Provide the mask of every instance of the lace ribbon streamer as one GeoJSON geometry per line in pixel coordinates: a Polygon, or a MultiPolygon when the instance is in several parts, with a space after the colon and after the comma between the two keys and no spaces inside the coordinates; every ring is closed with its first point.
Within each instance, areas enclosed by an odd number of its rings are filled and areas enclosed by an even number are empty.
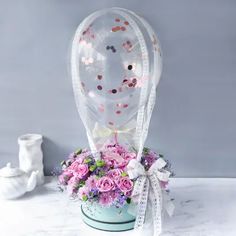
{"type": "MultiPolygon", "coordinates": [[[[134,200],[138,202],[137,207],[137,211],[136,220],[135,224],[134,229],[140,232],[150,224],[149,220],[153,221],[152,222],[153,231],[153,236],[160,236],[162,229],[162,214],[163,202],[164,202],[162,190],[160,185],[160,181],[167,182],[171,173],[163,169],[167,165],[163,158],[159,158],[150,168],[147,172],[140,162],[135,159],[131,160],[127,167],[128,171],[128,174],[131,179],[136,179],[135,185],[134,187],[132,196],[134,200]]],[[[167,210],[169,214],[171,212],[167,210]]],[[[167,207],[170,209],[172,207],[167,207]]]]}

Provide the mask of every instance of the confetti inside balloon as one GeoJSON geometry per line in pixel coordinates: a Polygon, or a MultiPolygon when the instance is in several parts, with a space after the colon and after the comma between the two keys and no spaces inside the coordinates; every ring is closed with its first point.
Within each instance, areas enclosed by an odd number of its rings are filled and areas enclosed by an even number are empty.
{"type": "Polygon", "coordinates": [[[148,132],[148,128],[156,96],[156,88],[160,79],[162,66],[160,44],[154,32],[148,23],[142,18],[130,11],[119,8],[112,8],[95,12],[86,18],[79,26],[77,30],[73,41],[71,63],[72,69],[73,87],[78,111],[86,129],[89,142],[92,151],[97,151],[108,141],[114,139],[119,142],[124,143],[136,148],[139,157],[145,141],[148,132]],[[104,132],[108,130],[111,132],[104,132]]]}

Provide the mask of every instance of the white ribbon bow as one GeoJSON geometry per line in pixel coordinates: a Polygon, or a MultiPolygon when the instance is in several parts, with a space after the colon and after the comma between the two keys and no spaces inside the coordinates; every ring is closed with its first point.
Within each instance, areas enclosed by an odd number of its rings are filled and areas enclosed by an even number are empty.
{"type": "Polygon", "coordinates": [[[136,122],[133,120],[130,121],[130,122],[125,125],[120,127],[116,129],[112,129],[108,127],[100,125],[97,121],[92,131],[92,134],[93,138],[99,138],[101,139],[101,143],[105,143],[104,142],[103,140],[108,138],[114,135],[118,135],[121,139],[125,140],[130,139],[134,136],[136,127],[136,122]]]}
{"type": "Polygon", "coordinates": [[[131,160],[128,165],[127,168],[130,179],[137,179],[135,183],[133,191],[132,196],[134,200],[138,198],[138,202],[136,220],[134,228],[136,230],[142,231],[145,225],[147,226],[150,222],[147,221],[152,220],[153,234],[154,236],[158,236],[161,234],[162,226],[162,217],[161,215],[162,211],[163,199],[162,190],[160,185],[160,181],[167,182],[171,173],[163,169],[167,165],[163,158],[159,158],[150,168],[147,172],[145,170],[142,164],[135,159],[131,160]]]}

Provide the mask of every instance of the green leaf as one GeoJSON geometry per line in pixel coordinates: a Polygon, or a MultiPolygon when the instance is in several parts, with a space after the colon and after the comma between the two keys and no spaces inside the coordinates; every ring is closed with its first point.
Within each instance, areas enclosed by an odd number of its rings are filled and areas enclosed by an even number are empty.
{"type": "Polygon", "coordinates": [[[81,180],[79,184],[79,187],[83,187],[85,185],[85,181],[81,180]]]}
{"type": "Polygon", "coordinates": [[[88,199],[89,198],[85,195],[83,195],[82,198],[83,201],[87,201],[88,199]]]}
{"type": "Polygon", "coordinates": [[[61,166],[66,165],[66,161],[64,159],[60,164],[61,166]]]}
{"type": "Polygon", "coordinates": [[[95,171],[97,167],[96,165],[91,165],[89,169],[91,172],[95,171]]]}
{"type": "Polygon", "coordinates": [[[146,155],[149,153],[149,149],[145,147],[143,149],[143,154],[146,155]]]}
{"type": "Polygon", "coordinates": [[[93,161],[89,158],[87,159],[86,160],[85,158],[84,163],[87,164],[91,162],[93,161]]]}
{"type": "Polygon", "coordinates": [[[127,198],[126,201],[129,205],[131,202],[131,198],[127,198]]]}
{"type": "Polygon", "coordinates": [[[76,155],[78,155],[82,153],[82,149],[80,148],[81,149],[77,149],[75,152],[76,155]]]}
{"type": "Polygon", "coordinates": [[[121,175],[123,177],[124,177],[129,175],[125,172],[122,172],[121,175]]]}
{"type": "Polygon", "coordinates": [[[101,160],[97,160],[96,163],[97,167],[101,167],[105,166],[105,161],[101,160]]]}
{"type": "Polygon", "coordinates": [[[105,175],[105,172],[103,171],[99,171],[99,177],[101,177],[105,175]]]}

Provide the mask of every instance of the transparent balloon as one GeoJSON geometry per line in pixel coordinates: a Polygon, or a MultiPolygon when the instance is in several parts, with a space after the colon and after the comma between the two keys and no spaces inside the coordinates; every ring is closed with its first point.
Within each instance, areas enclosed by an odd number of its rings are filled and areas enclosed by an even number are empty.
{"type": "Polygon", "coordinates": [[[160,44],[156,35],[150,26],[145,20],[129,10],[118,8],[111,8],[98,11],[87,17],[79,26],[75,34],[72,46],[72,51],[71,62],[73,86],[78,111],[86,129],[90,147],[94,151],[99,151],[105,143],[113,141],[129,145],[135,149],[140,153],[146,139],[150,120],[156,96],[156,89],[161,75],[162,65],[160,44]]]}

